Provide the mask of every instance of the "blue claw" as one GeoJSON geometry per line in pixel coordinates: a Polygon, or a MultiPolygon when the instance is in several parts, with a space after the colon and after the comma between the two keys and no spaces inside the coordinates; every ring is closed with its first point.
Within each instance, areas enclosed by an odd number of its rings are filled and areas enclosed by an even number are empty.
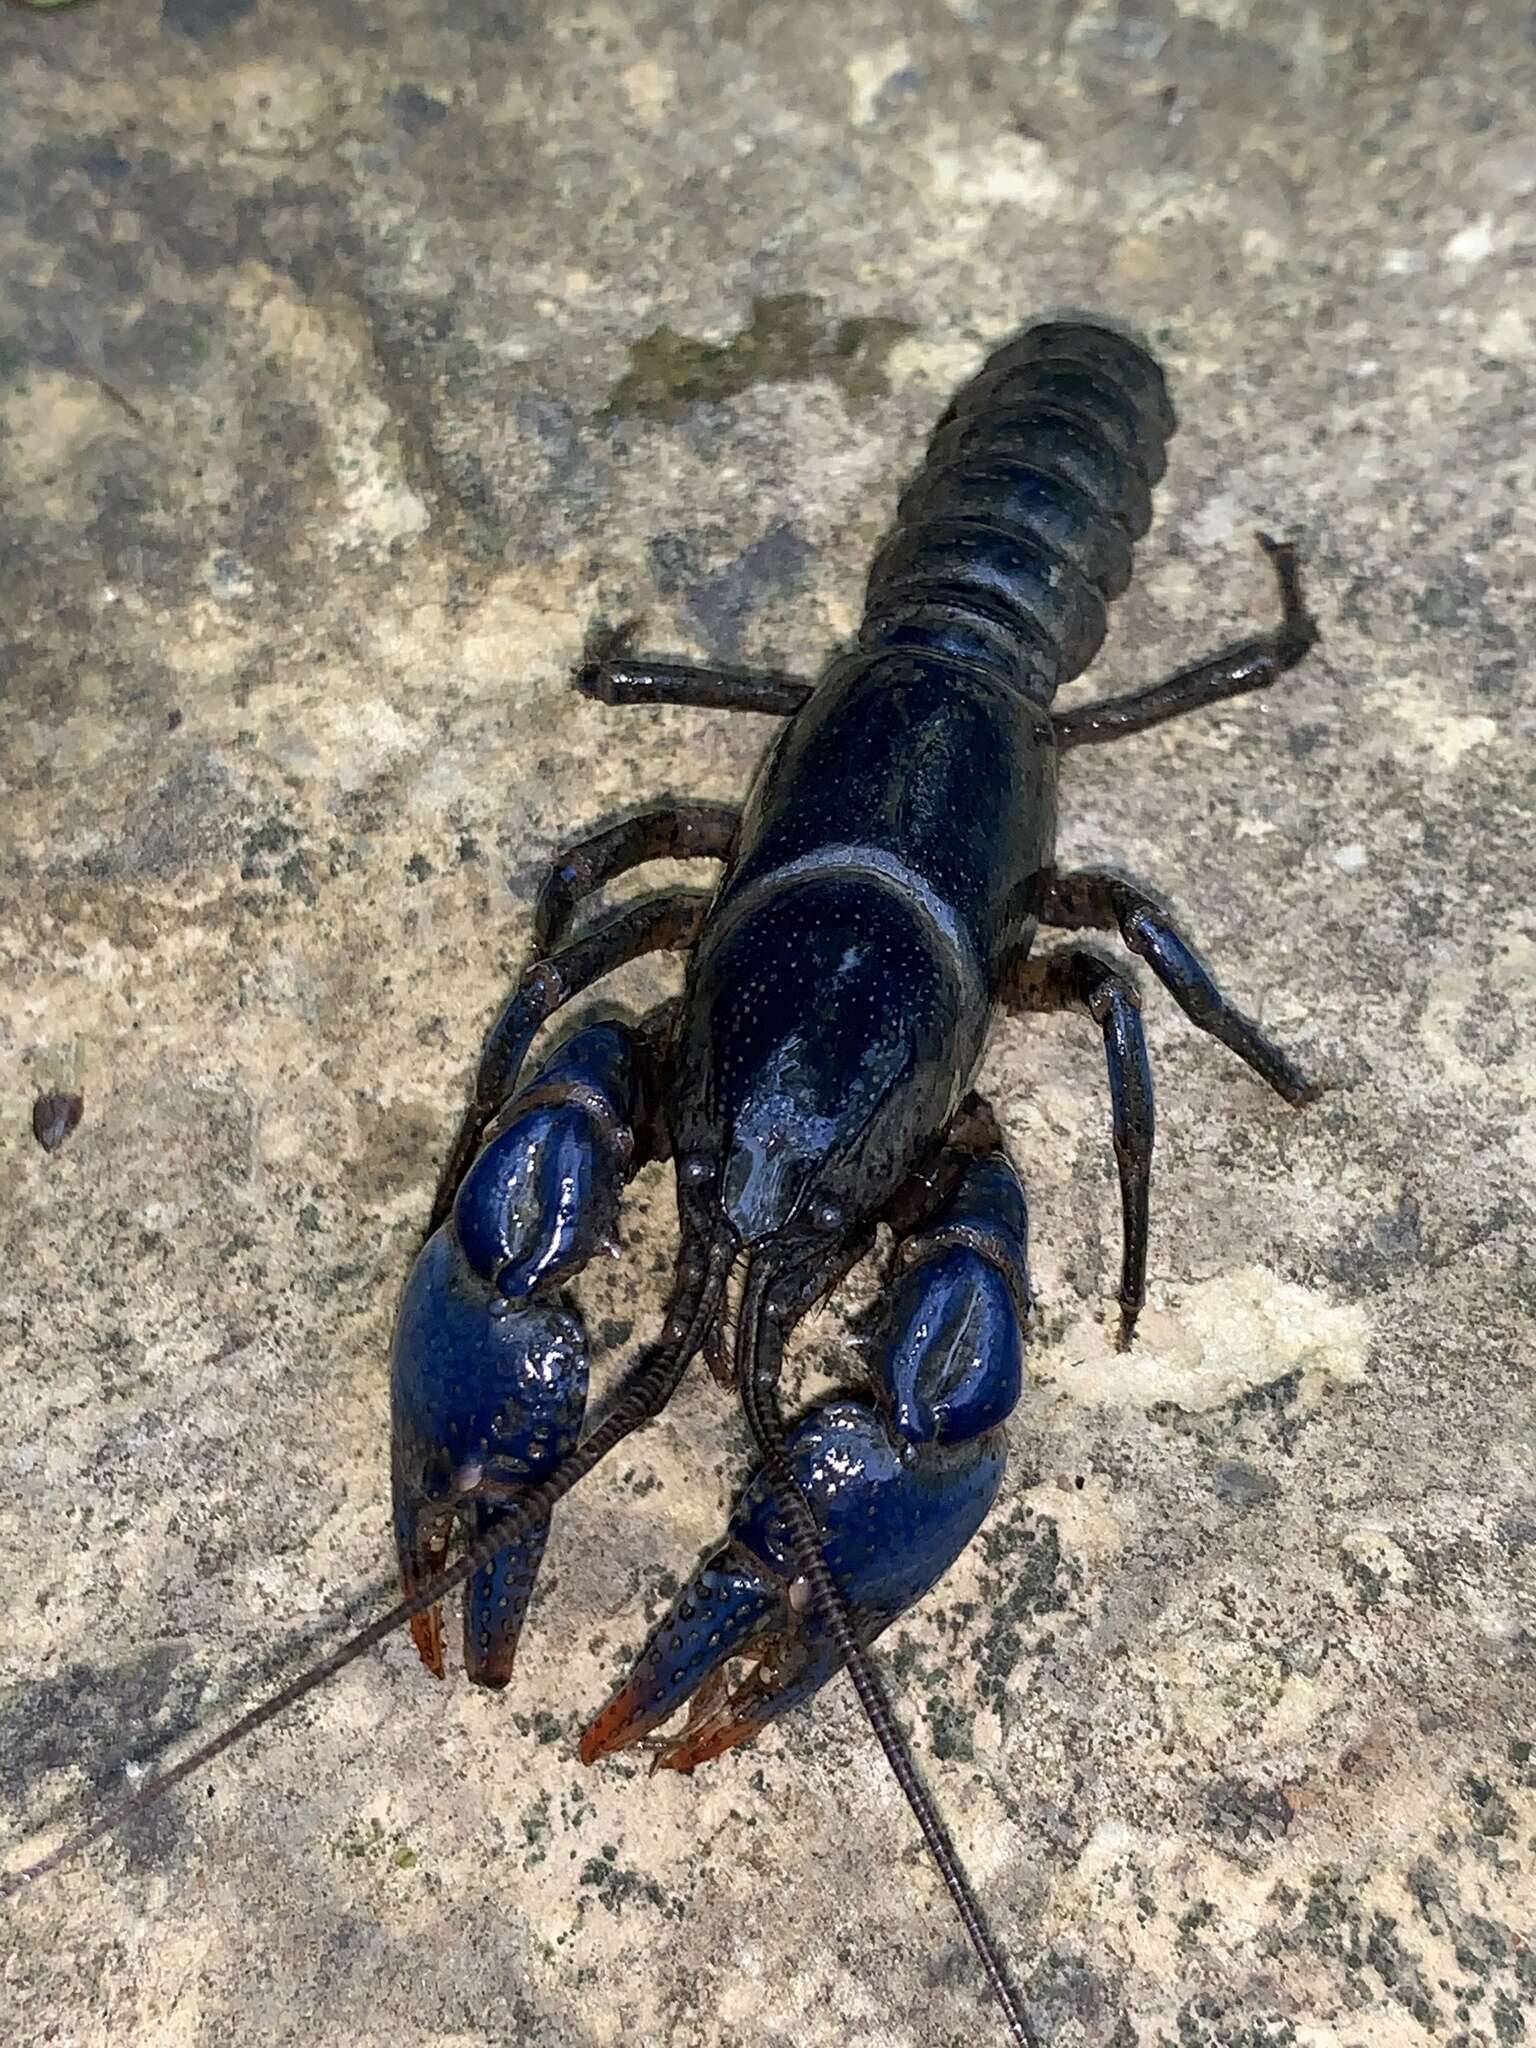
{"type": "Polygon", "coordinates": [[[903,1247],[907,1262],[872,1347],[900,1435],[912,1443],[964,1442],[999,1425],[1016,1404],[1023,1381],[1023,1326],[1030,1300],[1027,1266],[1028,1222],[1023,1190],[1010,1163],[998,1152],[968,1166],[950,1200],[921,1235],[903,1247]]]}
{"type": "MultiPolygon", "coordinates": [[[[1007,1162],[996,1156],[968,1169],[954,1197],[921,1238],[909,1242],[910,1264],[890,1303],[876,1346],[883,1409],[852,1397],[817,1405],[799,1420],[789,1440],[795,1474],[820,1523],[828,1566],[849,1602],[860,1637],[870,1641],[941,1578],[981,1526],[1001,1481],[1007,1451],[1000,1424],[1017,1400],[1022,1378],[1022,1305],[1028,1302],[1027,1221],[1021,1188],[1007,1162]]],[[[657,1754],[656,1767],[687,1771],[746,1740],[824,1685],[842,1662],[795,1573],[790,1545],[770,1490],[759,1472],[733,1515],[726,1544],[701,1567],[653,1633],[632,1673],[585,1732],[580,1752],[586,1763],[645,1737],[687,1703],[688,1723],[657,1754]],[[748,1668],[733,1686],[728,1667],[739,1657],[748,1668]]]]}
{"type": "Polygon", "coordinates": [[[969,1440],[1000,1424],[1016,1404],[1023,1380],[1022,1337],[1014,1299],[1004,1278],[973,1251],[954,1248],[909,1271],[897,1287],[886,1323],[887,1343],[882,1372],[894,1402],[894,1426],[903,1438],[916,1444],[969,1440]]]}
{"type": "MultiPolygon", "coordinates": [[[[447,1225],[427,1243],[412,1269],[397,1321],[393,1359],[393,1464],[395,1529],[402,1579],[407,1594],[443,1567],[458,1518],[476,1535],[530,1482],[542,1477],[578,1440],[585,1405],[588,1365],[585,1336],[577,1318],[556,1304],[510,1304],[470,1267],[447,1225]]],[[[505,1686],[547,1535],[547,1523],[530,1531],[474,1576],[465,1607],[465,1664],[471,1680],[491,1686],[505,1686]]],[[[440,1608],[414,1618],[411,1632],[424,1662],[440,1677],[444,1671],[440,1608]]]]}
{"type": "Polygon", "coordinates": [[[509,1298],[518,1299],[571,1278],[613,1235],[619,1199],[632,1162],[634,1143],[632,1124],[638,1090],[634,1036],[626,1026],[613,1022],[589,1025],[560,1047],[493,1123],[455,1198],[452,1223],[470,1265],[509,1298]]]}
{"type": "MultiPolygon", "coordinates": [[[[841,1662],[797,1580],[787,1536],[770,1490],[759,1473],[732,1518],[728,1543],[697,1572],[652,1635],[631,1676],[585,1732],[580,1753],[586,1763],[645,1736],[692,1697],[688,1726],[658,1754],[657,1766],[687,1771],[745,1740],[827,1682],[841,1662]],[[734,1689],[727,1683],[727,1665],[736,1656],[750,1657],[752,1668],[734,1689]]],[[[936,1583],[979,1527],[997,1491],[1006,1456],[1000,1431],[962,1447],[916,1450],[894,1435],[882,1417],[865,1403],[848,1398],[814,1408],[795,1427],[789,1445],[796,1476],[821,1521],[828,1565],[852,1606],[860,1635],[869,1640],[936,1583]]]]}
{"type": "MultiPolygon", "coordinates": [[[[558,1050],[503,1112],[461,1187],[450,1219],[425,1245],[410,1274],[397,1318],[392,1359],[394,1526],[402,1581],[407,1594],[444,1567],[456,1526],[472,1540],[506,1516],[528,1487],[546,1476],[579,1440],[587,1393],[588,1359],[585,1332],[558,1290],[612,1234],[621,1192],[634,1160],[638,1079],[634,1040],[625,1026],[602,1022],[579,1031],[558,1050]]],[[[465,1604],[465,1667],[471,1681],[494,1688],[506,1685],[549,1529],[545,1522],[515,1540],[472,1577],[465,1604]]],[[[444,1671],[441,1611],[436,1606],[412,1621],[412,1634],[424,1662],[439,1677],[444,1671]]]]}

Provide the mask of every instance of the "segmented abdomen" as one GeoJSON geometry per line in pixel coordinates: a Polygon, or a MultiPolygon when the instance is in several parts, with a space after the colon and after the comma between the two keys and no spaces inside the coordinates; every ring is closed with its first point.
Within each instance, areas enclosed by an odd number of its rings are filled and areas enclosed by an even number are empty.
{"type": "Polygon", "coordinates": [[[1029,329],[994,354],[946,412],[931,440],[923,467],[900,501],[895,528],[871,568],[860,645],[869,650],[898,646],[933,648],[1013,669],[1024,677],[1031,695],[1045,698],[1088,666],[1104,638],[1107,604],[1127,586],[1133,542],[1144,534],[1151,519],[1150,490],[1162,474],[1174,417],[1160,369],[1142,347],[1114,330],[1088,323],[1054,322],[1029,329]]]}

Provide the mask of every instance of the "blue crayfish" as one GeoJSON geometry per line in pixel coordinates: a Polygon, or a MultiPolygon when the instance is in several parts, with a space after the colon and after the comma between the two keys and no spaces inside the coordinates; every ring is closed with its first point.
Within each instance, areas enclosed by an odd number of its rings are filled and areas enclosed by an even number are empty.
{"type": "Polygon", "coordinates": [[[1026,1195],[989,1106],[969,1090],[996,1012],[1084,1011],[1103,1033],[1123,1215],[1119,1335],[1129,1344],[1144,1295],[1154,1103],[1137,993],[1098,953],[1072,945],[1033,955],[1040,929],[1116,931],[1186,1011],[1293,1105],[1315,1093],[1292,1062],[1223,995],[1163,907],[1116,875],[1054,866],[1059,757],[1273,682],[1314,644],[1291,547],[1263,540],[1280,585],[1281,624],[1136,695],[1057,713],[1052,700],[1096,655],[1109,601],[1125,589],[1174,421],[1159,368],[1139,344],[1099,323],[1035,325],[993,355],[944,415],[871,573],[859,637],[812,686],[788,677],[636,663],[621,642],[594,653],[578,681],[601,701],[742,708],[784,719],[742,810],[685,802],[642,811],[556,859],[536,905],[535,959],[494,1026],[399,1314],[394,1350],[394,1522],[405,1600],[137,1798],[140,1805],[325,1678],[406,1618],[430,1668],[444,1670],[441,1597],[466,1579],[464,1665],[480,1685],[506,1685],[554,1506],[612,1447],[659,1412],[699,1356],[737,1393],[761,1459],[721,1541],[685,1586],[581,1742],[586,1762],[648,1737],[686,1709],[657,1761],[685,1772],[744,1741],[847,1668],[960,1912],[1017,2041],[1033,2038],[943,1827],[904,1747],[867,1646],[946,1572],[985,1519],[1004,1474],[1004,1423],[1020,1397],[1030,1305],[1026,1195]],[[681,1235],[667,1321],[597,1426],[583,1435],[589,1347],[566,1287],[613,1234],[624,1186],[645,1161],[675,1160],[681,1235]],[[880,1225],[893,1233],[896,1259],[857,1386],[786,1423],[778,1396],[783,1355],[794,1327],[872,1248],[880,1225]],[[523,1077],[536,1033],[623,961],[664,948],[688,954],[683,996],[637,1024],[604,1015],[583,1023],[523,1077]],[[611,878],[657,856],[713,858],[724,870],[713,892],[672,891],[568,936],[577,907],[611,878]]]}

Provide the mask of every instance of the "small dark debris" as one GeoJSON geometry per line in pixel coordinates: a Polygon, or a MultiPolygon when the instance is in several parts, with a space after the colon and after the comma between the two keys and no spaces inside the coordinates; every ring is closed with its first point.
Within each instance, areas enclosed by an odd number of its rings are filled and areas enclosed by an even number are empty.
{"type": "Polygon", "coordinates": [[[84,1099],[82,1094],[59,1091],[47,1091],[36,1096],[32,1111],[32,1129],[37,1142],[48,1153],[56,1152],[79,1125],[83,1115],[84,1099]]]}

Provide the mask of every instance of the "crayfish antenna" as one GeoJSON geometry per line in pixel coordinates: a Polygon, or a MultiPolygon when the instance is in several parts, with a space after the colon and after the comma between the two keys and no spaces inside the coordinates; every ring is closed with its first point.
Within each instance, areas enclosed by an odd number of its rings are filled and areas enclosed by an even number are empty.
{"type": "Polygon", "coordinates": [[[546,1521],[556,1505],[619,1443],[662,1411],[719,1315],[730,1255],[723,1249],[713,1252],[701,1277],[674,1297],[663,1341],[651,1348],[601,1423],[491,1528],[472,1541],[455,1560],[172,1767],[117,1802],[91,1824],[42,1857],[0,1876],[0,1897],[11,1896],[70,1861],[156,1803],[177,1786],[256,1733],[322,1686],[398,1629],[430,1609],[534,1525],[546,1521]]]}
{"type": "Polygon", "coordinates": [[[768,1275],[762,1267],[747,1273],[737,1326],[737,1378],[744,1409],[787,1530],[795,1563],[827,1632],[836,1645],[874,1735],[909,1806],[1018,2048],[1042,2048],[1042,2043],[1026,2017],[954,1843],[922,1778],[877,1672],[857,1634],[847,1602],[828,1566],[815,1516],[793,1470],[777,1391],[784,1339],[768,1293],[768,1275]]]}

